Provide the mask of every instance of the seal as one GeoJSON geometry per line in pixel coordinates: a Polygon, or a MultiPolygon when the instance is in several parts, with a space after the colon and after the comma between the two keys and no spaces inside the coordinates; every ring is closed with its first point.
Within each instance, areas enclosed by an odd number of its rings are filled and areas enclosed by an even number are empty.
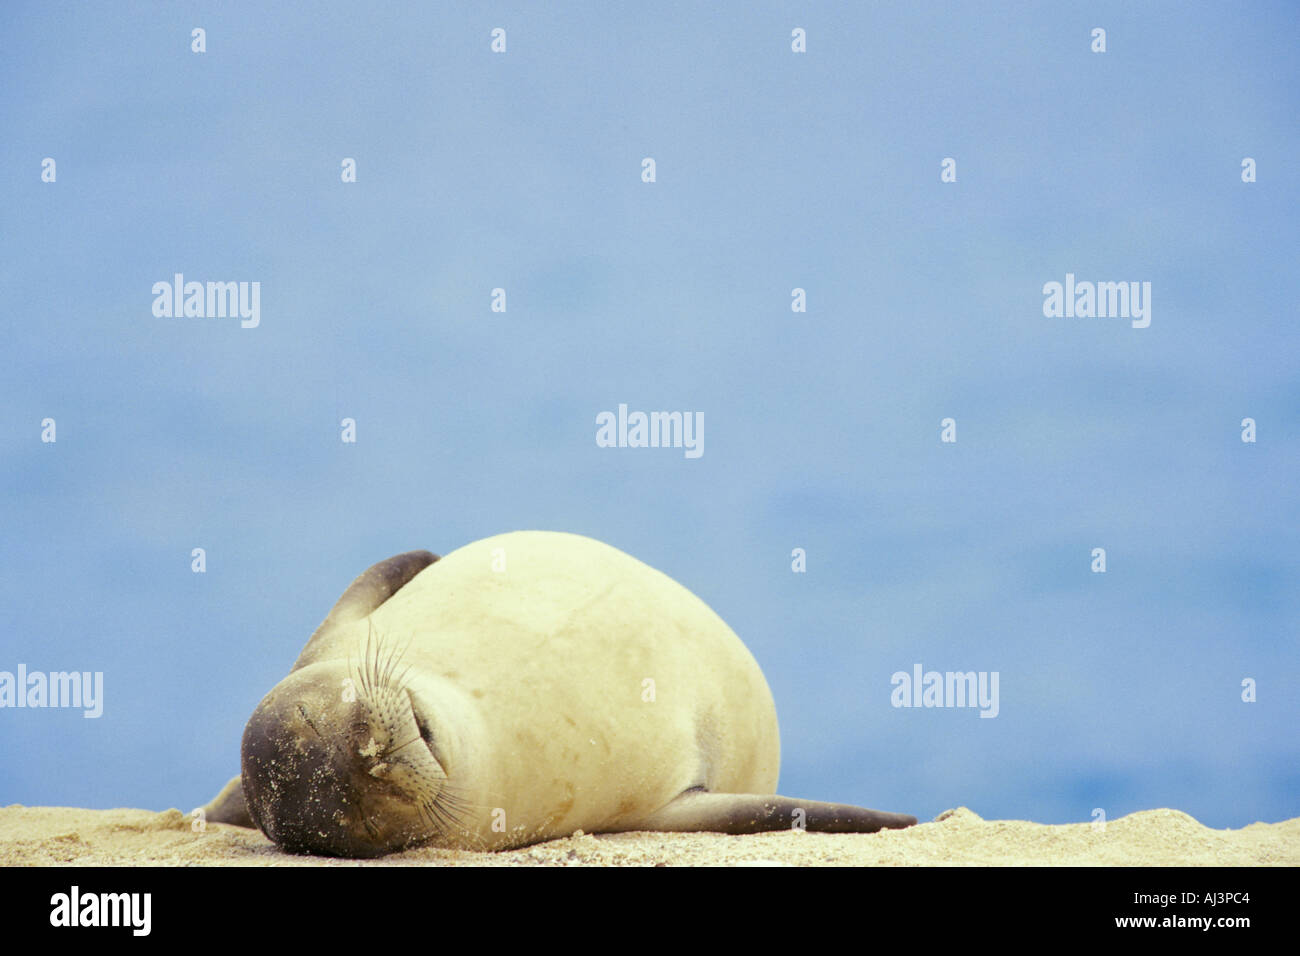
{"type": "Polygon", "coordinates": [[[204,809],[208,820],[257,827],[285,851],[367,858],[420,845],[483,850],[515,847],[571,834],[638,830],[749,833],[801,826],[814,831],[865,832],[915,825],[915,817],[776,795],[781,750],[774,701],[758,664],[738,637],[704,602],[671,578],[609,545],[575,534],[529,530],[472,542],[440,559],[425,550],[401,554],[373,566],[352,583],[310,639],[290,672],[258,705],[242,734],[241,773],[204,809]]]}

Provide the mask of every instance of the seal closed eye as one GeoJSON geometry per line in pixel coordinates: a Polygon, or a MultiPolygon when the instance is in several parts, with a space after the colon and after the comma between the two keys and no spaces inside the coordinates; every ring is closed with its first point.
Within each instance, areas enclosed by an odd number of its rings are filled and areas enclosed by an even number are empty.
{"type": "Polygon", "coordinates": [[[399,555],[373,566],[353,582],[306,645],[290,673],[259,703],[243,734],[240,774],[206,809],[208,820],[256,826],[287,851],[368,857],[423,844],[472,849],[504,849],[571,834],[630,830],[756,832],[789,828],[797,820],[809,830],[865,832],[913,825],[915,817],[838,804],[796,800],[774,794],[779,768],[779,735],[771,693],[753,656],[718,616],[679,583],[612,547],[582,536],[551,532],[515,532],[471,543],[440,559],[423,550],[399,555]]]}

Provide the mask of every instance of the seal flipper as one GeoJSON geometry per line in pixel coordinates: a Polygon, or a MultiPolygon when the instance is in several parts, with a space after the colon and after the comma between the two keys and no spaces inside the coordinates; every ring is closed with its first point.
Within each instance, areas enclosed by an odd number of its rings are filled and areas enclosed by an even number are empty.
{"type": "Polygon", "coordinates": [[[234,776],[215,798],[202,808],[205,821],[250,828],[257,828],[247,809],[242,787],[242,776],[234,776]]]}
{"type": "Polygon", "coordinates": [[[373,565],[354,580],[335,604],[322,627],[330,624],[359,620],[369,615],[425,568],[439,560],[438,556],[424,550],[417,550],[396,555],[373,565]]]}
{"type": "Polygon", "coordinates": [[[735,794],[688,790],[654,813],[635,824],[634,828],[655,831],[680,832],[710,831],[731,834],[746,834],[792,829],[799,818],[797,811],[803,810],[804,829],[817,832],[866,833],[909,827],[918,823],[914,816],[867,809],[851,805],[799,800],[774,794],[735,794]]]}
{"type": "Polygon", "coordinates": [[[364,619],[407,584],[421,571],[439,560],[438,556],[424,550],[417,550],[396,555],[373,565],[354,580],[335,604],[326,618],[311,636],[291,670],[296,670],[310,662],[332,632],[344,625],[364,619]]]}

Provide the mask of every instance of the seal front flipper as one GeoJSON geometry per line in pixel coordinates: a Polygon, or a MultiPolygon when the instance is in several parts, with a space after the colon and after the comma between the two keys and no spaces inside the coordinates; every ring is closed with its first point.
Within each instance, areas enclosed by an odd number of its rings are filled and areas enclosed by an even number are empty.
{"type": "Polygon", "coordinates": [[[250,828],[257,828],[248,812],[243,793],[241,776],[234,776],[214,799],[202,808],[205,821],[250,828]]]}
{"type": "Polygon", "coordinates": [[[373,565],[354,580],[335,604],[327,618],[325,624],[353,621],[366,617],[386,601],[425,568],[439,560],[438,556],[424,550],[417,550],[396,555],[373,565]]]}
{"type": "Polygon", "coordinates": [[[734,794],[687,790],[654,813],[636,823],[633,828],[654,831],[681,832],[709,831],[731,834],[747,834],[795,828],[801,821],[805,830],[823,832],[875,832],[885,828],[894,829],[909,827],[918,823],[914,816],[867,809],[851,805],[799,800],[774,794],[734,794]]]}
{"type": "Polygon", "coordinates": [[[321,651],[328,637],[335,635],[347,625],[365,618],[387,601],[419,573],[439,560],[438,556],[424,549],[396,555],[373,565],[352,582],[335,604],[326,618],[309,639],[292,670],[302,667],[321,651]]]}

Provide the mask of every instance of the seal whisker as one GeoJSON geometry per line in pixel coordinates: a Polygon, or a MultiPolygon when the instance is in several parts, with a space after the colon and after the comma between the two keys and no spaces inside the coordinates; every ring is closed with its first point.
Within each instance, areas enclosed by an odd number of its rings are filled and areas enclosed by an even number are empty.
{"type": "Polygon", "coordinates": [[[423,742],[423,737],[417,734],[416,736],[399,745],[392,746],[386,750],[380,755],[380,759],[384,759],[402,749],[418,741],[423,742]]]}
{"type": "Polygon", "coordinates": [[[385,663],[384,678],[384,684],[391,684],[393,675],[405,656],[405,648],[401,647],[394,643],[390,650],[385,663]]]}
{"type": "Polygon", "coordinates": [[[472,813],[488,811],[489,806],[469,800],[461,787],[447,779],[436,797],[432,800],[433,810],[444,825],[466,833],[470,832],[466,822],[472,813]]]}
{"type": "Polygon", "coordinates": [[[367,670],[371,696],[373,697],[377,689],[381,684],[378,662],[383,646],[383,634],[375,635],[373,649],[367,640],[367,670]]]}
{"type": "Polygon", "coordinates": [[[463,839],[468,833],[467,829],[463,824],[464,814],[455,808],[441,794],[423,804],[423,809],[431,820],[435,828],[441,835],[448,836],[460,835],[463,839]]]}
{"type": "Polygon", "coordinates": [[[396,678],[396,684],[400,687],[405,687],[407,684],[407,679],[414,665],[412,664],[407,664],[403,669],[401,674],[396,678]]]}
{"type": "Polygon", "coordinates": [[[373,687],[370,680],[369,663],[371,659],[371,654],[373,627],[373,622],[372,618],[367,618],[368,629],[364,648],[362,665],[359,670],[359,677],[367,698],[373,698],[373,687]]]}

